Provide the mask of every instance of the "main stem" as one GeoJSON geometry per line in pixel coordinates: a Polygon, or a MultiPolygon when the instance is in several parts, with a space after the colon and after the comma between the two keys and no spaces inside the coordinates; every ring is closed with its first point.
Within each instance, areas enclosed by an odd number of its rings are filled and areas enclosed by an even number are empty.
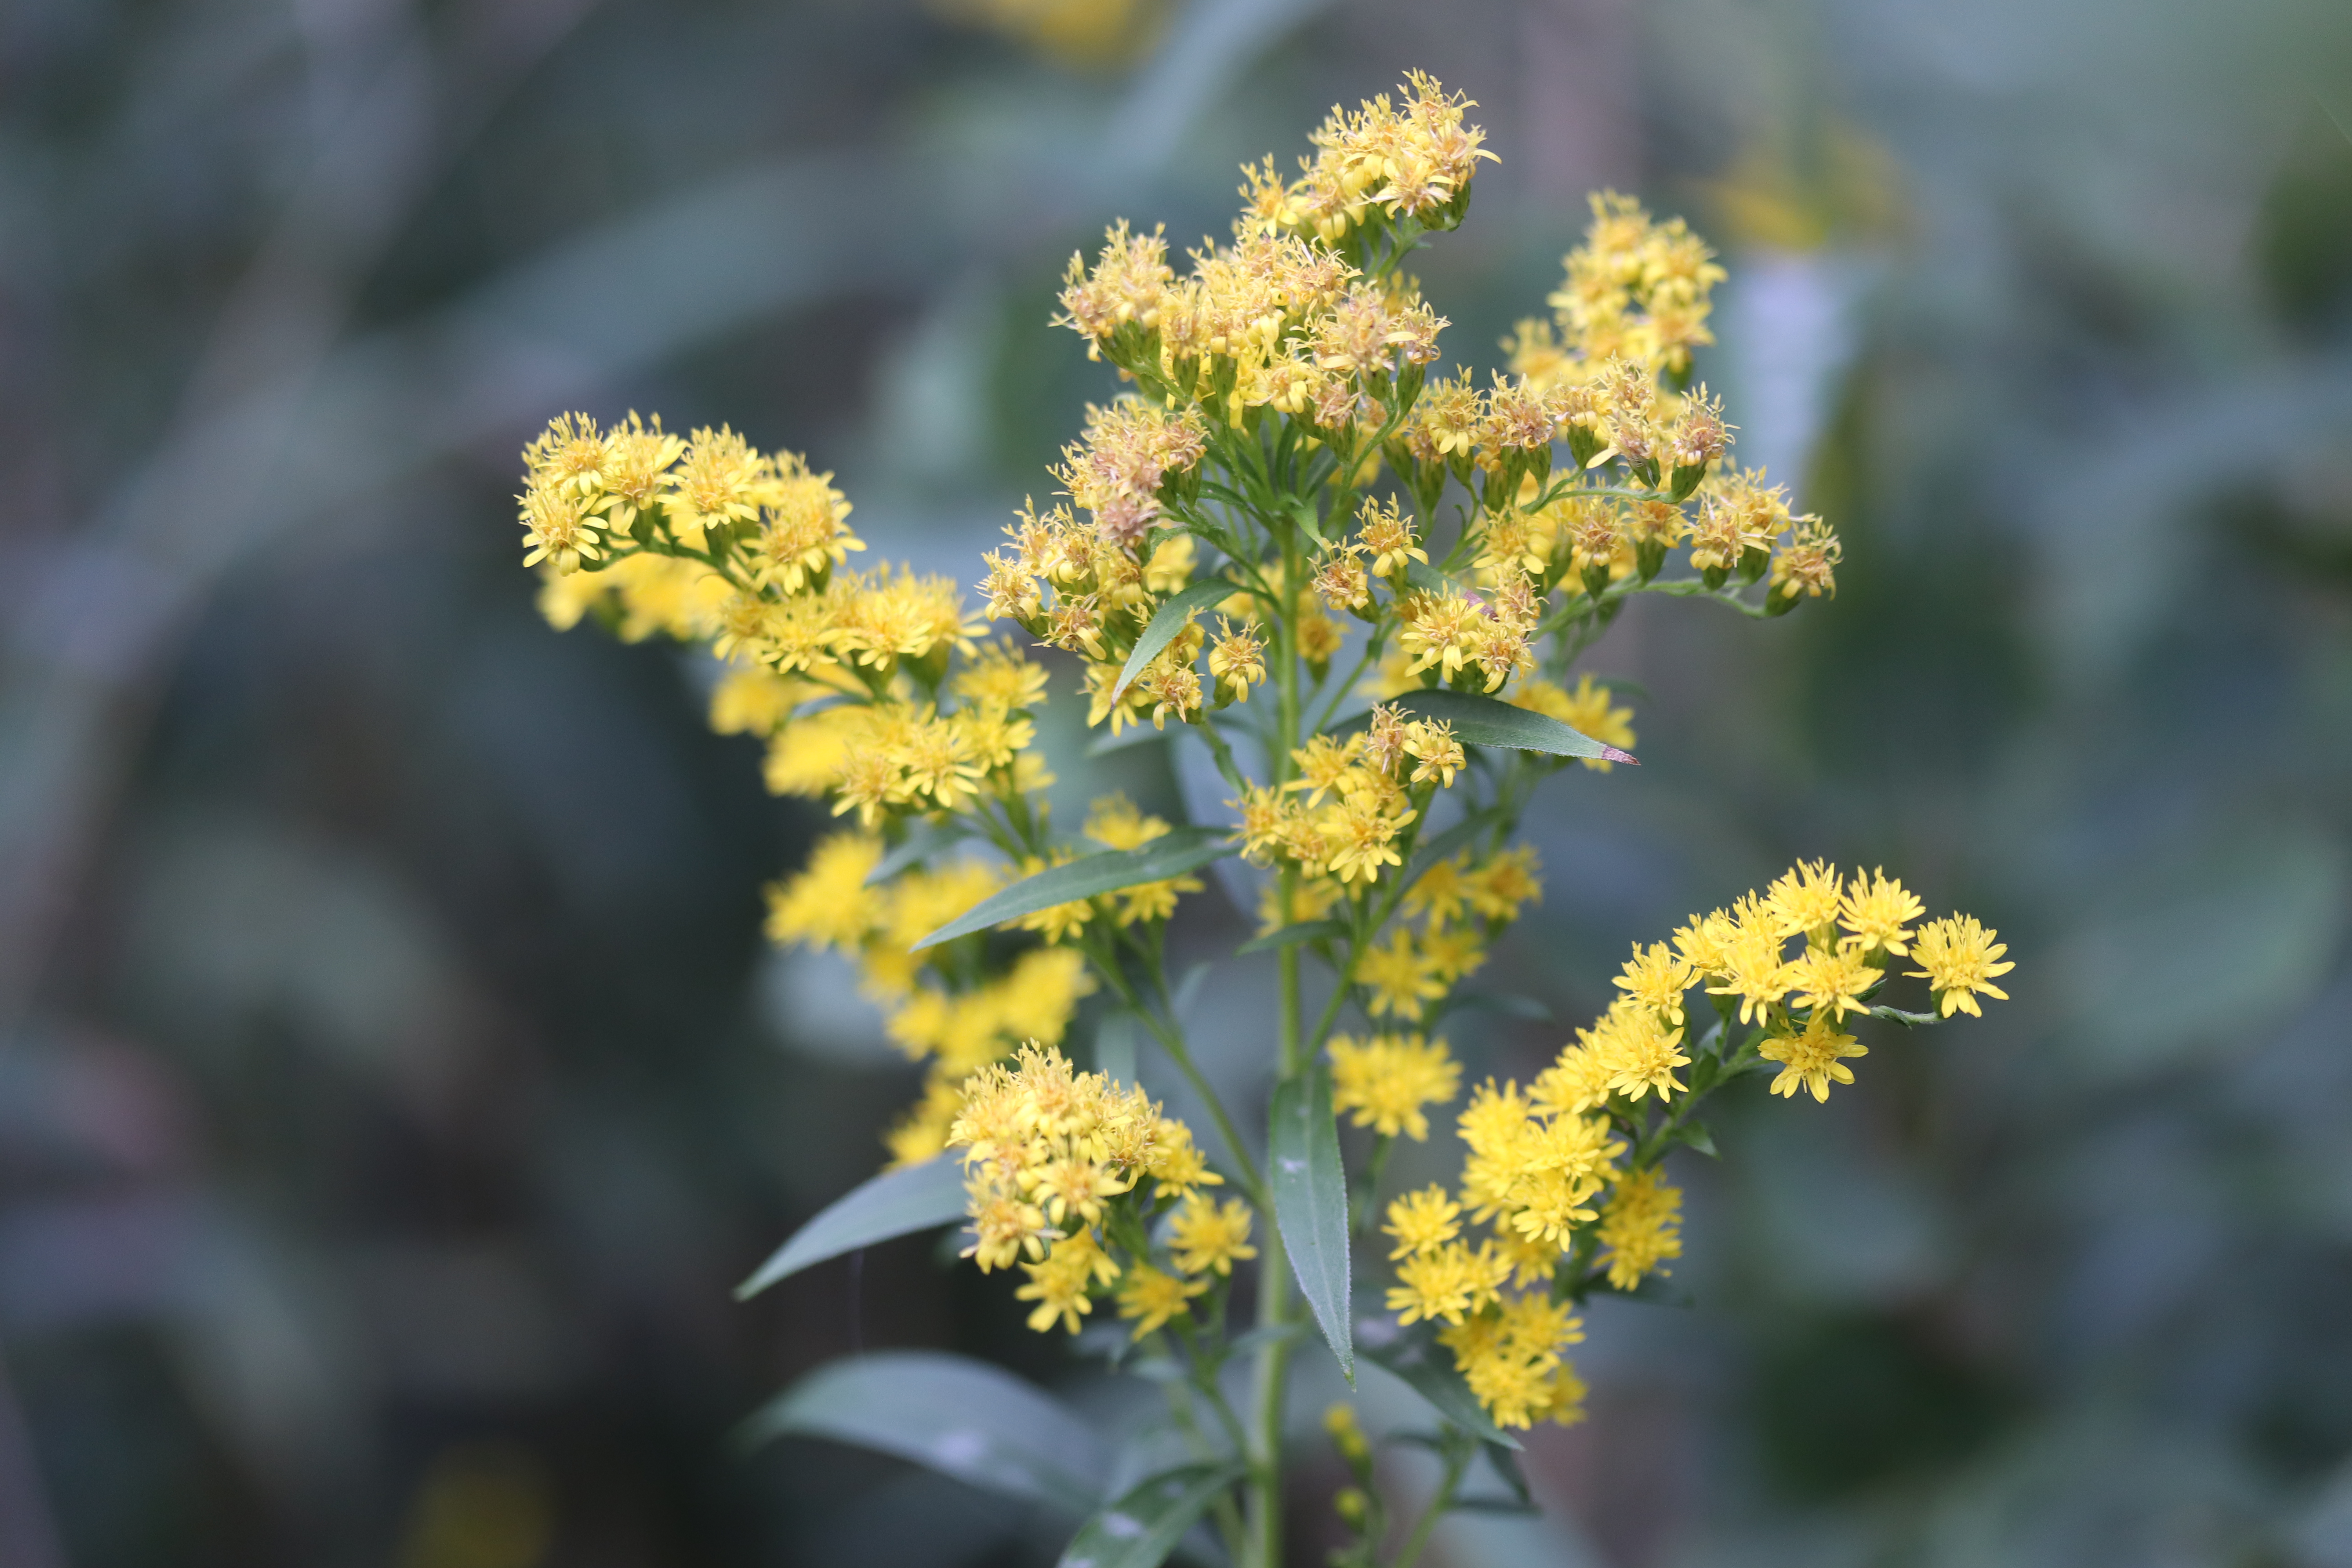
{"type": "MultiPolygon", "coordinates": [[[[1258,1349],[1253,1373],[1254,1453],[1249,1495],[1251,1534],[1256,1545],[1256,1568],[1280,1568],[1282,1558],[1282,1447],[1289,1336],[1270,1333],[1258,1349]]],[[[1301,712],[1296,605],[1301,563],[1294,529],[1282,527],[1285,602],[1276,616],[1278,705],[1276,732],[1268,767],[1276,786],[1288,781],[1292,750],[1298,744],[1301,712]]],[[[1297,943],[1279,950],[1277,1083],[1287,1083],[1302,1071],[1300,958],[1297,943]]],[[[1291,1272],[1274,1215],[1268,1213],[1261,1249],[1257,1321],[1260,1329],[1276,1329],[1290,1321],[1292,1306],[1291,1272]]],[[[1280,873],[1281,923],[1295,921],[1296,869],[1280,873]]]]}

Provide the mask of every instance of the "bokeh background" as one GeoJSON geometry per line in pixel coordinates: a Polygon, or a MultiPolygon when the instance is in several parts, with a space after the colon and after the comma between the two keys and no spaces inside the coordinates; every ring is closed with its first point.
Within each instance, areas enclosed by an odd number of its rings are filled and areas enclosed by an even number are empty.
{"type": "MultiPolygon", "coordinates": [[[[509,522],[518,447],[560,407],[722,422],[837,471],[879,556],[964,574],[1106,382],[1047,318],[1061,262],[1115,215],[1222,234],[1236,167],[1418,64],[1477,99],[1500,161],[1420,272],[1469,363],[1539,302],[1600,184],[1690,216],[1733,268],[1706,363],[1759,460],[1844,531],[1840,596],[1765,626],[1645,602],[1592,661],[1637,688],[1643,769],[1556,779],[1531,819],[1549,890],[1485,979],[1580,1021],[1601,1004],[1623,946],[1812,854],[1898,868],[1934,907],[1979,911],[2011,943],[2013,1003],[1979,1026],[1879,1042],[1852,1093],[1728,1112],[1722,1168],[1696,1159],[1683,1304],[1592,1313],[1592,1420],[1531,1447],[1543,1522],[1465,1521],[1437,1542],[1447,1564],[2352,1565],[2352,8],[2334,0],[9,0],[0,35],[0,1568],[179,1565],[1007,1564],[1051,1561],[1052,1522],[875,1458],[795,1442],[740,1458],[727,1432],[798,1371],[863,1346],[944,1345],[1066,1382],[1075,1370],[984,1282],[914,1240],[822,1268],[743,1307],[729,1290],[795,1223],[867,1173],[913,1078],[835,973],[763,950],[759,893],[823,824],[761,792],[751,745],[705,731],[702,670],[673,651],[541,625],[509,522]]],[[[1072,749],[1064,783],[1181,808],[1189,764],[1150,746],[1090,764],[1072,749]]],[[[1450,1032],[1475,1071],[1528,1072],[1561,1027],[1462,1014],[1450,1032]]],[[[1234,1051],[1254,1027],[1243,983],[1203,1015],[1234,1051]]],[[[1203,950],[1241,925],[1213,890],[1186,918],[1203,950]]]]}

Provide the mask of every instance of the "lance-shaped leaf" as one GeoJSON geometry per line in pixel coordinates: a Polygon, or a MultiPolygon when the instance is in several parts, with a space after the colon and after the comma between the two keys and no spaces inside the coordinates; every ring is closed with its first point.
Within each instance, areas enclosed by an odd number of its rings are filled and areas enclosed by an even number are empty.
{"type": "Polygon", "coordinates": [[[1394,707],[1426,720],[1450,723],[1457,739],[1465,743],[1503,747],[1639,765],[1633,755],[1589,737],[1558,720],[1485,695],[1440,689],[1411,691],[1393,699],[1394,707]]]}
{"type": "Polygon", "coordinates": [[[1222,603],[1244,590],[1227,580],[1211,578],[1191,584],[1162,603],[1154,614],[1120,670],[1111,699],[1115,703],[1132,681],[1178,636],[1194,614],[1213,605],[1222,603]]]}
{"type": "Polygon", "coordinates": [[[1037,910],[1144,883],[1164,880],[1184,874],[1237,851],[1229,829],[1215,827],[1177,828],[1135,850],[1099,852],[1041,871],[995,893],[914,944],[913,952],[1006,922],[1037,910]]]}
{"type": "Polygon", "coordinates": [[[1415,853],[1404,872],[1405,886],[1409,888],[1432,867],[1457,851],[1496,823],[1504,819],[1506,814],[1498,807],[1487,807],[1471,813],[1423,845],[1415,853]]]}
{"type": "Polygon", "coordinates": [[[1244,1466],[1228,1462],[1192,1464],[1165,1471],[1142,1482],[1087,1521],[1062,1553],[1057,1568],[1159,1568],[1186,1532],[1225,1489],[1246,1473],[1244,1466]]]}
{"type": "Polygon", "coordinates": [[[876,886],[889,880],[911,864],[943,851],[971,836],[961,827],[952,823],[939,826],[916,826],[906,840],[887,853],[865,879],[865,886],[876,886]]]}
{"type": "Polygon", "coordinates": [[[1326,919],[1294,924],[1244,943],[1236,951],[1237,954],[1245,954],[1312,942],[1341,939],[1349,935],[1352,929],[1346,921],[1326,919]]]}
{"type": "Polygon", "coordinates": [[[1094,1070],[1103,1073],[1123,1087],[1133,1087],[1138,1081],[1139,1047],[1144,1026],[1142,1019],[1132,1011],[1116,1007],[1104,1014],[1096,1033],[1094,1070]]]}
{"type": "Polygon", "coordinates": [[[819,1436],[892,1454],[988,1490],[1087,1513],[1099,1504],[1108,1447],[1099,1434],[1051,1395],[998,1367],[966,1357],[934,1352],[887,1352],[835,1362],[813,1372],[745,1421],[734,1437],[746,1449],[787,1434],[819,1436]]]}
{"type": "Polygon", "coordinates": [[[1348,1379],[1353,1383],[1347,1182],[1334,1118],[1328,1067],[1318,1061],[1306,1073],[1278,1085],[1273,1100],[1268,1151],[1268,1173],[1280,1237],[1308,1305],[1348,1379]]]}
{"type": "Polygon", "coordinates": [[[1485,1441],[1517,1450],[1521,1445],[1494,1423],[1472,1394],[1454,1364],[1452,1352],[1435,1340],[1436,1324],[1425,1321],[1402,1330],[1388,1319],[1367,1319],[1358,1325],[1366,1359],[1401,1378],[1455,1426],[1485,1441]]]}
{"type": "Polygon", "coordinates": [[[747,1299],[778,1281],[814,1264],[872,1244],[943,1225],[964,1216],[965,1198],[962,1173],[956,1160],[941,1155],[912,1166],[882,1173],[856,1187],[808,1221],[735,1290],[738,1300],[747,1299]]]}

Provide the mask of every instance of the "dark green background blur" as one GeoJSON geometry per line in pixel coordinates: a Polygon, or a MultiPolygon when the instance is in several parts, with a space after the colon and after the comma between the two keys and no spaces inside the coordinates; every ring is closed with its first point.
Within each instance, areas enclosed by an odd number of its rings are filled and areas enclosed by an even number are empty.
{"type": "MultiPolygon", "coordinates": [[[[1733,268],[1704,376],[1728,395],[1743,447],[1844,532],[1840,597],[1765,626],[1644,603],[1591,663],[1641,685],[1642,770],[1555,780],[1531,819],[1548,894],[1481,980],[1585,1018],[1625,948],[1810,855],[1876,864],[2001,929],[2015,1000],[1979,1025],[1876,1041],[1851,1093],[1728,1111],[1722,1168],[1692,1158],[1688,1306],[1593,1312],[1591,1423],[1532,1445],[1547,1523],[1448,1527],[1448,1564],[2352,1564],[2352,26],[2343,0],[2204,6],[2168,0],[1181,0],[1123,56],[1079,62],[1013,28],[890,0],[8,1],[0,29],[0,1568],[272,1565],[1008,1564],[1051,1560],[1052,1523],[872,1458],[797,1443],[735,1458],[726,1431],[797,1371],[863,1345],[951,1346],[1055,1381],[1071,1363],[1020,1328],[1004,1281],[940,1270],[923,1241],[819,1268],[741,1308],[728,1291],[796,1221],[864,1175],[912,1081],[835,972],[762,950],[759,895],[822,822],[761,792],[755,747],[708,735],[692,661],[538,622],[510,519],[518,447],[560,407],[720,422],[837,471],[877,556],[963,575],[1106,382],[1046,320],[1061,262],[1114,216],[1223,234],[1235,168],[1418,64],[1475,98],[1501,162],[1420,271],[1469,363],[1541,300],[1596,184],[1690,216],[1733,268]]],[[[1450,1033],[1475,1073],[1531,1071],[1563,1031],[1461,1015],[1450,1033]]],[[[1171,809],[1183,782],[1150,748],[1064,769],[1069,795],[1113,783],[1171,809]]],[[[1232,1058],[1257,1049],[1248,976],[1204,1016],[1232,1058]]],[[[1213,889],[1178,935],[1207,950],[1239,928],[1213,889]]],[[[1309,1466],[1298,1503],[1311,1521],[1334,1477],[1309,1466]]]]}

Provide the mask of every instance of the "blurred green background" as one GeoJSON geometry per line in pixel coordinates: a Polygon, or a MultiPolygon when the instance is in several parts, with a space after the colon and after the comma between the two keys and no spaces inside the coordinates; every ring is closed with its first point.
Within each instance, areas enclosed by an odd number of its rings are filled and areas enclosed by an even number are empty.
{"type": "MultiPolygon", "coordinates": [[[[1531,1447],[1547,1520],[1442,1531],[1448,1564],[2352,1564],[2352,58],[2343,0],[9,0],[0,17],[0,1568],[175,1565],[1007,1564],[1051,1561],[1053,1523],[874,1458],[795,1442],[740,1460],[728,1428],[797,1371],[862,1346],[945,1345],[1066,1379],[1062,1348],[1024,1333],[1005,1289],[908,1241],[817,1269],[742,1308],[728,1291],[793,1225],[867,1173],[913,1078],[831,971],[763,951],[758,893],[823,823],[761,792],[753,746],[708,735],[691,661],[540,624],[509,521],[519,446],[561,407],[733,425],[837,471],[877,556],[965,575],[1106,380],[1046,319],[1062,260],[1115,215],[1222,235],[1241,159],[1296,153],[1319,115],[1423,66],[1476,99],[1500,162],[1420,272],[1468,363],[1540,300],[1601,184],[1690,216],[1732,268],[1703,375],[1728,396],[1742,447],[1844,532],[1840,597],[1765,626],[1643,602],[1591,663],[1641,686],[1642,770],[1559,777],[1530,819],[1549,886],[1486,978],[1583,1021],[1624,948],[1813,854],[1897,869],[1932,906],[1978,911],[2011,942],[2014,1002],[1979,1026],[1878,1042],[1851,1093],[1732,1113],[1720,1168],[1692,1158],[1687,1305],[1591,1314],[1592,1420],[1531,1447]]],[[[1475,1074],[1528,1072],[1562,1030],[1463,1014],[1450,1033],[1475,1074]]],[[[1065,776],[1174,808],[1197,771],[1150,746],[1065,776]]],[[[1234,1052],[1251,1048],[1248,983],[1203,1012],[1234,1052]]],[[[1241,925],[1212,890],[1179,935],[1205,952],[1241,925]]],[[[1306,1468],[1307,1516],[1338,1477],[1306,1468]]]]}

